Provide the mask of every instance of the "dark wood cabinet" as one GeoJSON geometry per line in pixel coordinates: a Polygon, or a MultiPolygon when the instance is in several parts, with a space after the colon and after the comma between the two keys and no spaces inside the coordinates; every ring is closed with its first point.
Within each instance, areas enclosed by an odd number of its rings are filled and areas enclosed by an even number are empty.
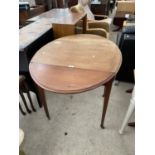
{"type": "Polygon", "coordinates": [[[93,14],[102,15],[108,15],[108,13],[107,6],[104,4],[91,4],[91,12],[92,10],[93,14]]]}
{"type": "Polygon", "coordinates": [[[45,5],[37,5],[33,7],[31,7],[27,10],[19,10],[19,23],[20,25],[24,25],[27,19],[31,18],[40,14],[46,11],[45,5]]]}
{"type": "Polygon", "coordinates": [[[102,15],[109,15],[109,8],[110,0],[102,0],[97,3],[93,1],[91,3],[91,7],[90,5],[91,8],[91,12],[92,10],[93,14],[102,15]]]}
{"type": "Polygon", "coordinates": [[[78,0],[68,0],[67,4],[68,2],[68,7],[70,8],[71,7],[78,4],[78,0]]]}

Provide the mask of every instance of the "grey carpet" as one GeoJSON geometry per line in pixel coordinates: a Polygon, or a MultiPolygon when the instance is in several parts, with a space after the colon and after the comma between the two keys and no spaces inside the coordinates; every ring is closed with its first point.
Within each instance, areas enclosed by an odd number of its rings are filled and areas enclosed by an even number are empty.
{"type": "MultiPolygon", "coordinates": [[[[125,128],[124,135],[120,135],[118,132],[128,107],[131,94],[124,93],[126,90],[131,88],[134,86],[132,84],[126,83],[121,82],[118,86],[113,85],[112,92],[110,98],[109,104],[105,121],[105,128],[104,130],[100,128],[100,123],[103,104],[103,100],[102,96],[103,92],[103,87],[98,88],[94,90],[79,94],[73,95],[62,95],[49,92],[45,92],[51,118],[50,122],[46,117],[43,108],[39,108],[34,94],[32,94],[35,105],[37,109],[36,113],[29,114],[25,116],[19,114],[19,126],[24,130],[25,134],[25,138],[23,143],[21,147],[27,155],[134,155],[135,145],[135,135],[134,128],[128,127],[125,128]]],[[[116,42],[117,32],[110,32],[110,40],[116,42]]],[[[115,28],[115,26],[111,24],[111,29],[115,28]]],[[[134,114],[130,120],[133,121],[134,119],[134,114]]],[[[113,17],[115,13],[111,13],[111,17],[113,17]]]]}
{"type": "MultiPolygon", "coordinates": [[[[107,112],[105,123],[106,128],[104,130],[100,128],[100,123],[102,108],[103,99],[102,97],[103,91],[103,87],[98,88],[94,90],[79,94],[71,95],[64,95],[46,92],[46,96],[51,118],[50,122],[46,117],[43,108],[37,108],[37,112],[23,116],[20,113],[20,127],[24,130],[25,134],[25,138],[23,143],[21,147],[27,155],[134,155],[134,129],[130,127],[126,127],[125,130],[124,135],[119,135],[118,131],[128,107],[131,94],[125,93],[125,90],[133,87],[133,85],[131,84],[121,82],[118,86],[113,86],[108,109],[107,112]]],[[[35,103],[35,107],[37,107],[37,103],[35,103]]],[[[134,116],[131,120],[134,120],[134,116]]]]}

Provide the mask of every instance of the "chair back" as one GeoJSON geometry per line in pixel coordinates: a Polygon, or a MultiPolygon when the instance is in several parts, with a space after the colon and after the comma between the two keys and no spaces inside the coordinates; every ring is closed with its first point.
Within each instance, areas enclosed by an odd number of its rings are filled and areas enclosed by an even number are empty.
{"type": "Polygon", "coordinates": [[[87,19],[90,20],[94,20],[95,19],[94,16],[89,7],[90,1],[91,0],[78,0],[78,4],[74,6],[73,5],[70,9],[72,10],[70,11],[77,12],[84,12],[84,10],[87,14],[87,19]]]}
{"type": "Polygon", "coordinates": [[[80,4],[78,4],[73,6],[69,9],[73,12],[76,13],[81,13],[85,12],[85,11],[82,5],[80,4]]]}
{"type": "Polygon", "coordinates": [[[82,5],[83,6],[85,11],[87,14],[88,21],[89,20],[95,20],[95,18],[91,10],[90,11],[89,3],[90,5],[90,0],[78,0],[78,3],[82,5]]]}

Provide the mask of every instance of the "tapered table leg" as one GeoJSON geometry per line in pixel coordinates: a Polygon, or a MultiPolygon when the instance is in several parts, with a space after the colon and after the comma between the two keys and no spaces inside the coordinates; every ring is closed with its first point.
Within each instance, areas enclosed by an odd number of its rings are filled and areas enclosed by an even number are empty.
{"type": "Polygon", "coordinates": [[[41,101],[45,111],[45,113],[48,119],[50,120],[50,117],[47,104],[46,101],[45,94],[43,89],[37,85],[36,86],[39,96],[40,101],[41,101]]]}
{"type": "Polygon", "coordinates": [[[35,89],[35,91],[38,102],[39,107],[42,108],[42,103],[39,97],[38,91],[35,89]]]}
{"type": "Polygon", "coordinates": [[[104,93],[103,98],[104,96],[104,102],[102,114],[101,123],[101,128],[104,129],[104,122],[107,109],[110,95],[113,81],[115,79],[111,79],[110,81],[105,84],[104,93]]]}

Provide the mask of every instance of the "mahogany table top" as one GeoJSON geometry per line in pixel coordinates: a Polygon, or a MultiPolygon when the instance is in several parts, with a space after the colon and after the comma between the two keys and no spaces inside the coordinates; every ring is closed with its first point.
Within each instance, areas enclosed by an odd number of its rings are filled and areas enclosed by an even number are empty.
{"type": "Polygon", "coordinates": [[[74,35],[60,38],[53,41],[47,44],[40,49],[33,57],[30,63],[29,67],[30,73],[33,79],[41,88],[58,93],[77,93],[93,89],[104,84],[113,78],[117,73],[121,65],[122,59],[121,53],[115,43],[100,36],[87,34],[77,34],[79,35],[74,35]]]}

